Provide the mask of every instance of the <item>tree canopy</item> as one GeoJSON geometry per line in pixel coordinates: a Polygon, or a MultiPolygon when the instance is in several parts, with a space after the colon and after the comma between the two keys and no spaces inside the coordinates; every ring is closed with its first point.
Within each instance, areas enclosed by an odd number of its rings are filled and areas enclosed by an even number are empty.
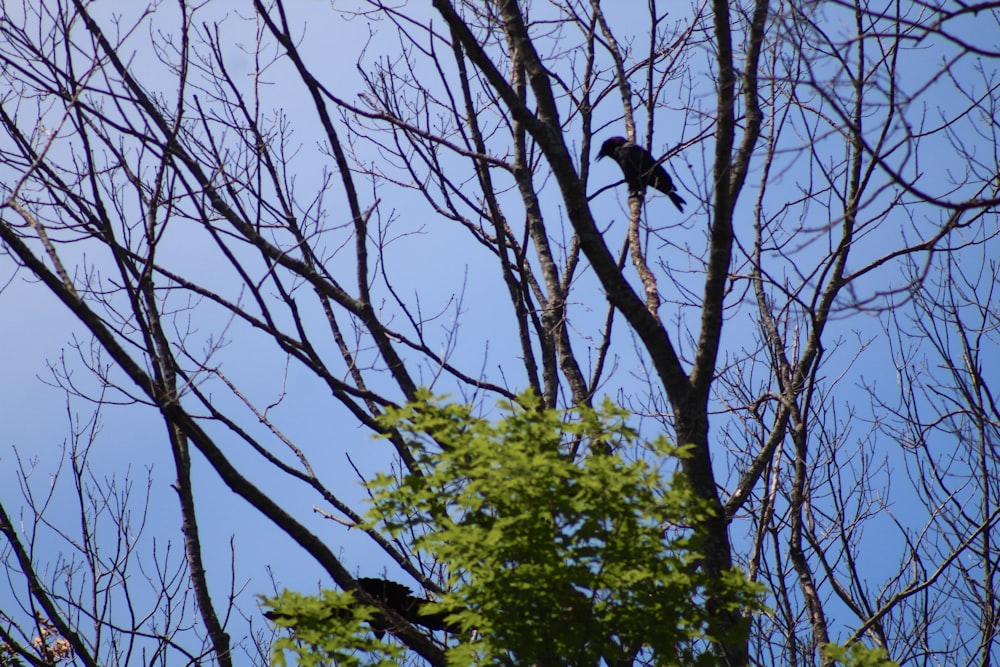
{"type": "MultiPolygon", "coordinates": [[[[495,424],[473,415],[469,406],[441,403],[419,393],[417,402],[384,414],[382,424],[405,435],[414,452],[418,468],[400,478],[384,475],[373,480],[372,525],[395,537],[413,538],[417,558],[441,564],[447,580],[437,604],[452,625],[451,634],[465,639],[448,648],[449,664],[528,664],[549,665],[632,664],[641,655],[643,664],[713,664],[708,640],[721,638],[714,619],[700,602],[710,596],[748,617],[760,608],[760,590],[735,569],[717,581],[702,569],[699,527],[713,508],[689,490],[683,477],[656,470],[683,453],[660,439],[642,444],[624,422],[626,414],[610,405],[568,414],[541,409],[537,397],[523,394],[495,424]],[[580,449],[601,453],[579,457],[580,449]]],[[[347,647],[366,645],[347,632],[336,637],[347,647]]],[[[269,601],[282,612],[283,598],[269,601]]]]}

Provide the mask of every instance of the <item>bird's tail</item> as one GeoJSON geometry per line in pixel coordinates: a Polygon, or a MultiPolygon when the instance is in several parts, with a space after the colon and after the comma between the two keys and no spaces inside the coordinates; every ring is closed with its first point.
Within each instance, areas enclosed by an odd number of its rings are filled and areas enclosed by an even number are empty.
{"type": "Polygon", "coordinates": [[[667,193],[666,193],[675,206],[677,207],[679,211],[683,212],[683,207],[686,203],[686,200],[676,193],[676,191],[672,191],[667,193]]]}
{"type": "Polygon", "coordinates": [[[683,206],[687,203],[678,193],[671,178],[662,169],[658,168],[653,173],[649,185],[668,196],[679,211],[683,212],[683,206]]]}

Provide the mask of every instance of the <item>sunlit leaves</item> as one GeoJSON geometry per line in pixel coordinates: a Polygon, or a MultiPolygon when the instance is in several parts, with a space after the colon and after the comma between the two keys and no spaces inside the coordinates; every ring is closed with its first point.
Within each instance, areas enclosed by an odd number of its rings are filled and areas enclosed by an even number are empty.
{"type": "Polygon", "coordinates": [[[367,632],[364,624],[374,616],[374,610],[356,603],[353,594],[346,592],[325,590],[316,596],[307,596],[291,591],[285,591],[277,597],[262,597],[263,604],[273,610],[267,616],[280,628],[294,629],[293,634],[279,637],[272,646],[272,664],[282,667],[288,664],[286,652],[294,657],[293,663],[305,667],[325,667],[335,665],[346,667],[395,665],[404,651],[397,645],[380,641],[367,632]]]}
{"type": "MultiPolygon", "coordinates": [[[[709,638],[709,620],[701,602],[708,582],[698,566],[699,535],[691,527],[712,510],[689,490],[682,477],[664,473],[658,466],[685,454],[661,438],[643,443],[626,423],[627,414],[607,401],[601,408],[568,411],[540,410],[530,394],[504,406],[502,418],[494,422],[475,417],[468,406],[439,402],[424,394],[418,402],[387,413],[382,424],[406,433],[422,471],[399,479],[379,477],[372,517],[375,524],[394,534],[417,534],[415,549],[448,565],[448,592],[441,606],[478,638],[474,645],[456,647],[451,655],[458,665],[474,654],[485,663],[504,658],[523,664],[590,664],[634,658],[638,654],[657,656],[666,664],[683,656],[690,661],[709,638]]],[[[736,571],[722,591],[732,603],[750,612],[759,608],[758,589],[736,571]]]]}

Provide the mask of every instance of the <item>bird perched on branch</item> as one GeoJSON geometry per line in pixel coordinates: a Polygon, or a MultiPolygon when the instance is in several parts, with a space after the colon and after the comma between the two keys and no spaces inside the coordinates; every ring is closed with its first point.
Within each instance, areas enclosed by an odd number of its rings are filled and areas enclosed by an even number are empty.
{"type": "Polygon", "coordinates": [[[667,195],[678,209],[683,213],[683,207],[686,202],[677,192],[672,180],[658,161],[644,148],[628,141],[626,138],[618,136],[607,139],[603,144],[598,154],[598,159],[608,156],[619,164],[630,192],[643,193],[646,187],[651,187],[667,195]]]}
{"type": "MultiPolygon", "coordinates": [[[[447,619],[449,612],[440,611],[434,612],[425,611],[424,606],[432,603],[430,599],[414,596],[409,588],[403,584],[382,578],[359,577],[357,581],[360,588],[375,600],[411,623],[417,624],[433,631],[444,631],[455,634],[462,632],[459,624],[451,622],[447,619]]],[[[376,617],[368,621],[375,636],[380,639],[389,631],[394,630],[381,619],[376,617]]],[[[292,618],[288,613],[276,611],[267,611],[263,615],[270,620],[275,621],[292,618]]],[[[330,612],[338,617],[349,614],[346,610],[338,609],[330,612]]]]}
{"type": "MultiPolygon", "coordinates": [[[[381,578],[372,578],[362,577],[357,579],[359,585],[367,594],[380,601],[398,614],[412,623],[421,625],[431,630],[442,630],[453,633],[460,632],[460,627],[445,620],[449,613],[443,612],[430,613],[423,611],[424,605],[431,603],[431,600],[414,596],[409,588],[396,582],[381,578]]],[[[374,628],[376,636],[380,637],[384,628],[380,626],[374,628]]]]}

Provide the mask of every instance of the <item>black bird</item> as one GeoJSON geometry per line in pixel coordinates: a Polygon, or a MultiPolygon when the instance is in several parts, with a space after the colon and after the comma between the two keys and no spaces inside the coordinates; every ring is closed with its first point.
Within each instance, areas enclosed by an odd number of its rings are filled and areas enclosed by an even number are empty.
{"type": "Polygon", "coordinates": [[[683,213],[683,205],[687,202],[678,194],[671,178],[662,167],[645,148],[630,142],[623,137],[618,136],[607,139],[603,144],[598,154],[598,159],[608,156],[615,160],[621,168],[630,192],[641,193],[647,187],[652,187],[667,195],[678,209],[683,213]]]}
{"type": "MultiPolygon", "coordinates": [[[[407,586],[387,579],[360,577],[357,581],[361,589],[386,607],[392,610],[411,623],[419,624],[431,630],[438,630],[456,634],[461,632],[460,625],[447,621],[450,612],[441,611],[432,613],[423,611],[424,605],[431,603],[429,599],[414,596],[407,586]]],[[[374,634],[379,639],[392,629],[376,617],[368,621],[374,634]]],[[[288,614],[268,610],[262,615],[273,621],[290,618],[288,614]]],[[[339,616],[347,613],[339,609],[335,614],[339,616]]]]}
{"type": "MultiPolygon", "coordinates": [[[[359,585],[366,593],[375,598],[409,621],[423,626],[431,630],[441,630],[457,634],[461,629],[458,625],[447,621],[448,612],[427,613],[422,610],[423,606],[432,600],[413,596],[411,590],[406,586],[393,581],[380,578],[372,578],[362,577],[357,579],[359,585]]],[[[376,623],[374,628],[376,636],[380,638],[385,629],[376,623]]]]}

